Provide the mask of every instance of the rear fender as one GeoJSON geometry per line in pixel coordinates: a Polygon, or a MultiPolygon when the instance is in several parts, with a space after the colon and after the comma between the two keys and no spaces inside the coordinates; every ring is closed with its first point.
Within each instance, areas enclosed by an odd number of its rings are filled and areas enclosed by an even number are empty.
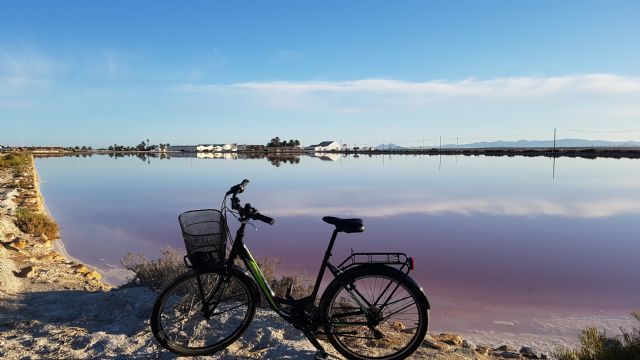
{"type": "MultiPolygon", "coordinates": [[[[400,275],[404,276],[406,281],[410,283],[410,285],[415,287],[415,288],[419,289],[419,293],[423,296],[427,306],[427,309],[430,309],[430,304],[425,292],[421,285],[409,276],[407,272],[402,271],[395,267],[383,264],[364,264],[353,266],[344,271],[342,274],[348,278],[351,278],[353,274],[365,271],[370,268],[378,268],[382,267],[398,273],[400,275]]],[[[336,278],[331,282],[336,281],[340,281],[340,279],[336,278]]]]}

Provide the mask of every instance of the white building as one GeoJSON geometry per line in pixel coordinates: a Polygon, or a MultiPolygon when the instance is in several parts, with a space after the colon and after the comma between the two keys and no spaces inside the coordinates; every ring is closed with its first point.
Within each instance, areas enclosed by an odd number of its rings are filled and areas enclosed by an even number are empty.
{"type": "Polygon", "coordinates": [[[228,151],[233,152],[237,151],[237,144],[202,144],[197,146],[197,151],[200,152],[226,152],[228,151]]]}
{"type": "Polygon", "coordinates": [[[237,152],[237,144],[200,144],[198,145],[186,145],[170,146],[168,151],[193,152],[237,152]]]}
{"type": "Polygon", "coordinates": [[[303,149],[306,151],[320,152],[329,151],[336,151],[341,149],[341,145],[334,141],[324,141],[316,145],[314,145],[308,146],[303,149]]]}

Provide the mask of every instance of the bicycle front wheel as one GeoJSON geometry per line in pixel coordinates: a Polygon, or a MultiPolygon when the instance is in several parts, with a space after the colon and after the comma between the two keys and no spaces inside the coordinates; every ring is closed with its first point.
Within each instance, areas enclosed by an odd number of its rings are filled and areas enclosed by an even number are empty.
{"type": "Polygon", "coordinates": [[[209,355],[225,348],[235,341],[246,329],[254,316],[259,295],[254,282],[241,270],[233,268],[227,277],[218,272],[206,272],[202,273],[190,272],[179,278],[164,291],[155,302],[151,318],[152,331],[157,340],[167,349],[177,354],[190,356],[209,355]]]}
{"type": "Polygon", "coordinates": [[[392,267],[377,265],[365,265],[346,270],[341,278],[334,279],[327,288],[321,299],[320,308],[328,339],[335,349],[349,359],[381,359],[386,360],[403,359],[412,354],[421,344],[426,334],[428,323],[428,300],[418,284],[404,273],[392,267]]]}

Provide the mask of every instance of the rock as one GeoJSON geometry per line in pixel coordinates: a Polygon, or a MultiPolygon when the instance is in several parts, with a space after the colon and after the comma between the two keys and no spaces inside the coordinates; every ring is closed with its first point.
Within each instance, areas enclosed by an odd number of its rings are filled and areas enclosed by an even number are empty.
{"type": "Polygon", "coordinates": [[[469,341],[465,339],[464,341],[463,339],[462,346],[464,348],[471,349],[473,352],[476,348],[476,345],[474,343],[469,341]]]}
{"type": "Polygon", "coordinates": [[[617,339],[613,338],[610,338],[606,339],[603,345],[605,349],[609,349],[618,348],[622,347],[622,343],[617,339]]]}
{"type": "Polygon", "coordinates": [[[94,270],[86,274],[85,275],[86,278],[92,280],[101,280],[101,274],[94,270]]]}
{"type": "Polygon", "coordinates": [[[22,249],[26,248],[27,244],[26,240],[20,238],[15,240],[11,243],[11,245],[12,247],[18,250],[22,250],[22,249]]]}
{"type": "Polygon", "coordinates": [[[470,358],[476,358],[476,355],[474,351],[468,348],[457,348],[456,347],[455,352],[470,358]]]}
{"type": "Polygon", "coordinates": [[[89,274],[91,271],[85,265],[79,264],[72,267],[75,269],[76,273],[77,272],[84,275],[89,274]]]}
{"type": "Polygon", "coordinates": [[[42,245],[47,248],[50,249],[52,248],[52,244],[50,240],[47,240],[43,242],[42,245]]]}
{"type": "Polygon", "coordinates": [[[516,349],[511,347],[512,346],[505,345],[503,345],[499,347],[493,350],[496,351],[502,351],[517,352],[517,350],[516,349]]]}
{"type": "Polygon", "coordinates": [[[423,346],[426,346],[434,349],[446,351],[449,351],[451,347],[448,345],[444,343],[439,342],[429,338],[425,338],[423,341],[423,346]]]}
{"type": "Polygon", "coordinates": [[[391,324],[391,327],[396,331],[402,331],[406,328],[404,324],[400,322],[395,322],[391,324]]]}
{"type": "Polygon", "coordinates": [[[456,346],[460,346],[463,344],[463,340],[459,335],[448,333],[441,333],[440,335],[436,335],[432,337],[437,341],[445,343],[451,345],[456,346]]]}
{"type": "Polygon", "coordinates": [[[476,345],[475,351],[480,354],[485,356],[489,354],[490,348],[490,347],[482,345],[478,345],[477,347],[476,345]]]}
{"type": "Polygon", "coordinates": [[[43,240],[41,241],[45,241],[49,240],[48,236],[46,234],[42,233],[41,232],[40,237],[43,240]]]}
{"type": "Polygon", "coordinates": [[[24,278],[29,278],[33,277],[35,273],[35,268],[30,265],[23,268],[18,271],[14,271],[14,275],[17,277],[24,278]]]}
{"type": "Polygon", "coordinates": [[[519,352],[526,358],[533,359],[537,359],[539,358],[538,353],[534,348],[530,347],[521,347],[520,351],[519,352]]]}
{"type": "Polygon", "coordinates": [[[520,353],[513,351],[503,351],[499,350],[493,352],[493,356],[505,358],[510,359],[522,359],[523,357],[520,353]]]}

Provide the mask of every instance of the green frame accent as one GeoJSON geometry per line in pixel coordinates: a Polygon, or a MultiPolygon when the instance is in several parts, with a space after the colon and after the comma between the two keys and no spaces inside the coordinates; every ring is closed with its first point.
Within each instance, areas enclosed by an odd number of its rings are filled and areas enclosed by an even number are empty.
{"type": "Polygon", "coordinates": [[[275,300],[273,291],[270,287],[266,278],[255,260],[249,250],[248,250],[245,245],[244,249],[246,254],[246,258],[243,258],[246,266],[249,270],[265,295],[270,305],[275,309],[280,309],[280,307],[275,300]]]}

